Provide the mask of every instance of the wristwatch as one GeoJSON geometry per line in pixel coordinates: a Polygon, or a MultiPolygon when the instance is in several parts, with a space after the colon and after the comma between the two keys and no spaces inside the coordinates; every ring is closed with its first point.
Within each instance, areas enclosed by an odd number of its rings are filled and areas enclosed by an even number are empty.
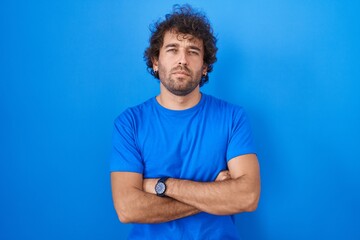
{"type": "Polygon", "coordinates": [[[165,197],[166,188],[166,184],[165,183],[168,178],[169,177],[163,177],[159,179],[155,186],[155,191],[157,195],[157,196],[164,197],[165,197]]]}

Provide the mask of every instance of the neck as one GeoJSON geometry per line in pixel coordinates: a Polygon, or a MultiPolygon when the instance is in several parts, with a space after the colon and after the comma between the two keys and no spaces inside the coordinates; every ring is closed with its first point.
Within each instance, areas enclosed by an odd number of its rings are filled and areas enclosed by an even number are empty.
{"type": "Polygon", "coordinates": [[[156,98],[159,104],[164,107],[168,109],[175,110],[184,110],[193,107],[197,104],[198,104],[201,98],[201,94],[200,91],[199,86],[190,93],[184,96],[179,96],[175,95],[170,92],[160,83],[160,93],[156,98]]]}

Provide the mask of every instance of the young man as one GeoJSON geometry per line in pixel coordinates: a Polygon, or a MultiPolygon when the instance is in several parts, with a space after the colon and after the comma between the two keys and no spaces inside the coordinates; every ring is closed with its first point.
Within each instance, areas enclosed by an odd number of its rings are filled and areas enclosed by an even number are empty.
{"type": "Polygon", "coordinates": [[[111,180],[114,205],[121,222],[135,223],[129,239],[238,239],[233,214],[255,210],[259,199],[260,189],[259,167],[253,144],[251,133],[243,108],[228,103],[200,92],[200,88],[208,79],[208,73],[212,71],[212,65],[216,60],[216,41],[207,18],[187,5],[174,7],[172,14],[167,15],[164,21],[156,23],[145,56],[150,73],[160,80],[160,94],[144,103],[126,110],[116,119],[113,141],[113,152],[111,160],[111,180]]]}

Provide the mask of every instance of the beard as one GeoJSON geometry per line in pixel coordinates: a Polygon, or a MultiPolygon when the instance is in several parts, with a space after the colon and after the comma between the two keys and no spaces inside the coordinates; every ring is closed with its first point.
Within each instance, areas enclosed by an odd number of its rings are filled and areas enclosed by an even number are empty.
{"type": "Polygon", "coordinates": [[[167,90],[173,94],[177,96],[186,96],[199,86],[201,79],[201,70],[198,71],[194,73],[194,72],[190,70],[187,66],[178,66],[174,68],[167,74],[165,69],[159,64],[159,75],[160,81],[167,90]],[[187,75],[186,75],[182,77],[175,76],[174,73],[179,71],[186,72],[187,75]]]}

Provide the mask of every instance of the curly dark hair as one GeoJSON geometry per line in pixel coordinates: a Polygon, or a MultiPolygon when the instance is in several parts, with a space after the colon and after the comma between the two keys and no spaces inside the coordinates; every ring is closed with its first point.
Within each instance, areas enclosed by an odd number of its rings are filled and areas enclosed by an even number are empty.
{"type": "MultiPolygon", "coordinates": [[[[166,32],[174,30],[177,32],[184,34],[189,34],[203,41],[204,49],[204,62],[207,66],[207,73],[211,72],[213,69],[213,64],[217,60],[216,56],[217,50],[216,44],[217,40],[213,33],[212,27],[204,13],[194,10],[190,5],[187,4],[183,5],[174,5],[172,13],[165,15],[165,20],[159,20],[151,26],[150,25],[151,36],[149,41],[150,45],[144,52],[144,59],[146,62],[148,72],[156,78],[159,79],[158,73],[153,70],[153,66],[152,59],[158,59],[160,50],[163,44],[164,36],[166,32]]],[[[200,87],[207,83],[209,79],[208,74],[202,76],[200,83],[200,87]]]]}

